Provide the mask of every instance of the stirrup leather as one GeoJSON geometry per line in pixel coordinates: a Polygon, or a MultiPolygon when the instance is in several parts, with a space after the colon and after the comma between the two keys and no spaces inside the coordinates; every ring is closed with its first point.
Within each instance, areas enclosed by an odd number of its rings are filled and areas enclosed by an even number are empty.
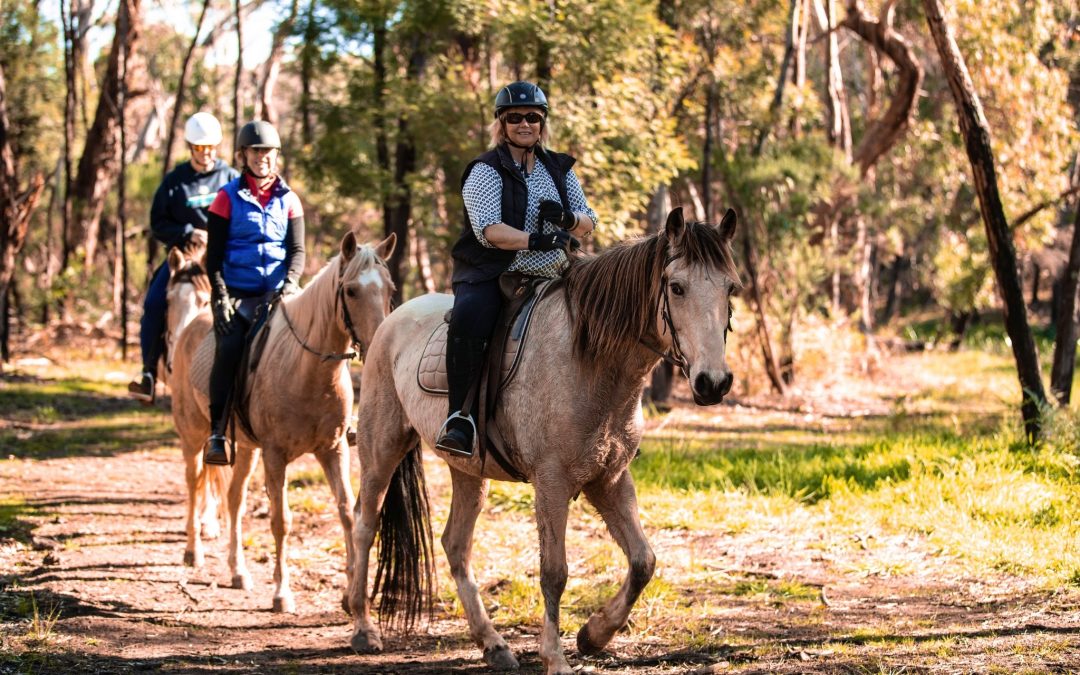
{"type": "Polygon", "coordinates": [[[435,448],[442,451],[458,456],[469,457],[474,456],[478,447],[478,443],[477,426],[471,415],[464,415],[459,411],[455,411],[445,420],[438,433],[435,448]],[[456,449],[441,445],[440,441],[446,434],[449,423],[455,419],[461,419],[466,421],[472,429],[472,447],[471,451],[467,456],[456,449]]]}

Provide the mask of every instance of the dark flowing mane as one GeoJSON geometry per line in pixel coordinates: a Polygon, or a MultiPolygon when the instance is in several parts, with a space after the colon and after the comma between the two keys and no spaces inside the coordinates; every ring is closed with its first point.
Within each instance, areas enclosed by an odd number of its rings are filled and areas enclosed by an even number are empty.
{"type": "Polygon", "coordinates": [[[619,244],[593,257],[576,259],[564,275],[571,309],[572,339],[577,358],[598,364],[615,362],[636,346],[638,340],[654,334],[663,273],[666,264],[676,257],[685,258],[690,264],[715,268],[738,283],[739,278],[729,243],[713,225],[698,222],[685,224],[685,232],[677,243],[671,245],[665,233],[656,234],[619,244]]]}

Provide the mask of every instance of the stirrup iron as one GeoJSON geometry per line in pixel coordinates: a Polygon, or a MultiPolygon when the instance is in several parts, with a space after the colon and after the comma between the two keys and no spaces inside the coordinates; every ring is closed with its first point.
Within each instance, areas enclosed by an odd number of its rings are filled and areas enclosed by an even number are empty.
{"type": "Polygon", "coordinates": [[[436,439],[435,448],[453,455],[463,457],[471,457],[475,455],[478,448],[478,436],[477,427],[471,415],[464,415],[459,411],[455,411],[445,420],[438,433],[436,439]],[[442,446],[439,442],[446,434],[449,423],[455,419],[461,419],[466,421],[472,429],[472,448],[468,455],[460,452],[456,449],[442,446]]]}

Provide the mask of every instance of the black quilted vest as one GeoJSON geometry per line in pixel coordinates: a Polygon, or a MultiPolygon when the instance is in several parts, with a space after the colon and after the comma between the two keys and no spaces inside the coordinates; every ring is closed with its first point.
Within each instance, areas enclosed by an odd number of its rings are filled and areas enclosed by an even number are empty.
{"type": "MultiPolygon", "coordinates": [[[[465,210],[463,231],[452,249],[454,264],[452,282],[477,283],[495,278],[508,269],[517,252],[495,248],[489,248],[480,243],[474,234],[467,210],[465,210]]],[[[502,189],[501,202],[502,222],[519,230],[524,230],[528,195],[526,181],[504,143],[474,159],[466,168],[460,181],[463,187],[476,163],[482,162],[494,168],[502,179],[502,189]]],[[[566,175],[576,160],[569,155],[553,152],[537,147],[536,160],[542,163],[550,174],[557,189],[564,209],[570,209],[566,188],[566,175]]]]}

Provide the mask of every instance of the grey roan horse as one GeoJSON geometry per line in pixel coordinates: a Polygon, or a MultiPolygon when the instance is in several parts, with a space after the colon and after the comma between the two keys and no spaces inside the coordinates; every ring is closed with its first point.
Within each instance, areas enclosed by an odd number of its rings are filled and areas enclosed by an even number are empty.
{"type": "MultiPolygon", "coordinates": [[[[539,650],[547,673],[571,673],[559,637],[559,605],[568,575],[564,540],[570,500],[581,492],[597,510],[629,561],[629,571],[618,592],[580,630],[576,643],[583,654],[598,653],[627,622],[631,608],[653,574],[655,559],[638,518],[635,488],[628,468],[644,432],[640,401],[647,373],[669,349],[688,377],[695,401],[701,405],[717,404],[730,389],[733,375],[724,361],[731,295],[739,283],[730,248],[737,221],[730,209],[718,226],[684,222],[680,208],[671,213],[662,233],[619,246],[571,266],[559,291],[542,300],[532,320],[532,341],[514,379],[503,392],[494,418],[516,464],[533,484],[540,549],[540,579],[545,608],[539,650]]],[[[431,445],[446,414],[445,399],[422,393],[417,383],[417,367],[425,342],[452,302],[449,296],[432,294],[409,301],[393,312],[377,330],[365,362],[357,443],[362,470],[352,541],[355,557],[348,594],[354,621],[353,650],[364,653],[382,650],[382,637],[370,614],[370,601],[381,592],[380,619],[409,629],[430,605],[432,589],[431,535],[420,453],[420,440],[431,445]],[[369,553],[378,531],[381,541],[373,591],[368,593],[369,553]]],[[[486,613],[470,565],[471,543],[476,519],[483,505],[488,479],[508,480],[496,462],[444,456],[450,467],[453,493],[449,520],[441,539],[474,642],[491,668],[514,669],[518,662],[486,613]]]]}

